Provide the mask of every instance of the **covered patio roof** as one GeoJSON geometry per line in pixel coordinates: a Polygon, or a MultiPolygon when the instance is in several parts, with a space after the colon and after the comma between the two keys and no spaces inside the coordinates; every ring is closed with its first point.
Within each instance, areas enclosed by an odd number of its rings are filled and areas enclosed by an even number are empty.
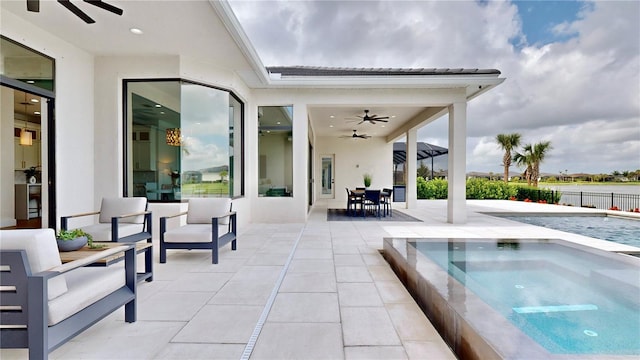
{"type": "MultiPolygon", "coordinates": [[[[448,154],[448,149],[435,145],[422,142],[417,142],[417,160],[421,160],[436,157],[442,155],[448,154]]],[[[393,145],[393,158],[394,164],[400,164],[406,162],[406,144],[403,142],[395,142],[393,145]]]]}

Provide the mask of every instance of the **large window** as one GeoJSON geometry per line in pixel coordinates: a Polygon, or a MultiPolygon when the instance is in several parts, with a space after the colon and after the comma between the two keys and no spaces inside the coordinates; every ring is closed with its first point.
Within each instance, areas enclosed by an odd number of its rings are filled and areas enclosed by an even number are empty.
{"type": "Polygon", "coordinates": [[[131,150],[127,156],[129,192],[136,196],[145,196],[152,201],[174,201],[194,197],[234,197],[243,195],[243,108],[238,99],[227,91],[180,80],[158,81],[131,81],[125,81],[127,101],[127,143],[131,150]]]}
{"type": "Polygon", "coordinates": [[[258,108],[259,126],[258,130],[259,136],[258,140],[259,160],[259,196],[274,196],[272,197],[292,196],[293,190],[293,167],[292,130],[293,106],[264,106],[258,108]]]}

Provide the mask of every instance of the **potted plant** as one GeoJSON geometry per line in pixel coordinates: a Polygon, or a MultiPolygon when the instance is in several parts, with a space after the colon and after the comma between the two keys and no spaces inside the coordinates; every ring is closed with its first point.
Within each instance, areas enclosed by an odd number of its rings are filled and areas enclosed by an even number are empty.
{"type": "Polygon", "coordinates": [[[371,184],[372,178],[370,174],[368,173],[364,173],[363,176],[364,185],[367,189],[371,184]]]}
{"type": "Polygon", "coordinates": [[[71,230],[62,230],[56,235],[56,239],[59,251],[67,252],[68,251],[74,251],[79,249],[88,244],[90,248],[94,247],[92,240],[92,236],[84,231],[80,229],[75,229],[71,230]]]}
{"type": "Polygon", "coordinates": [[[37,171],[36,167],[33,166],[29,168],[24,170],[23,172],[25,173],[26,177],[26,181],[29,183],[36,183],[37,179],[36,178],[37,171]]]}

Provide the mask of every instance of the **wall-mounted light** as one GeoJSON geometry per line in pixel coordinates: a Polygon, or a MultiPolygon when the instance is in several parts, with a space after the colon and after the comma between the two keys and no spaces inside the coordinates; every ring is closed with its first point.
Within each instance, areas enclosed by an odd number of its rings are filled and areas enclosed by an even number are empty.
{"type": "Polygon", "coordinates": [[[167,145],[174,146],[181,146],[181,135],[180,128],[168,128],[166,131],[166,141],[167,145]]]}

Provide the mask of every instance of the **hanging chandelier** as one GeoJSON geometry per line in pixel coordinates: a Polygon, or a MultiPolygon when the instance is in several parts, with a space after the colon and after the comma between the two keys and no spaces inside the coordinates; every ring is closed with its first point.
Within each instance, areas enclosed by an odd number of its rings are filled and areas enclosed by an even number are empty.
{"type": "Polygon", "coordinates": [[[180,128],[170,128],[166,129],[166,141],[167,145],[174,146],[181,146],[181,135],[180,128]]]}

